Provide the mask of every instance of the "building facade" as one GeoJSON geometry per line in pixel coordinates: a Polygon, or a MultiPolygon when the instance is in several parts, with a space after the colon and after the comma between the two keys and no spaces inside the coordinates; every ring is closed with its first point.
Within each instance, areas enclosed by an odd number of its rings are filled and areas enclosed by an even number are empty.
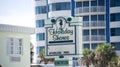
{"type": "MultiPolygon", "coordinates": [[[[38,54],[42,47],[43,49],[46,44],[45,39],[45,32],[44,23],[44,19],[53,18],[51,17],[68,16],[79,17],[83,17],[83,28],[82,33],[83,31],[82,41],[83,39],[82,46],[83,48],[94,49],[96,48],[96,46],[102,43],[106,43],[104,42],[110,43],[115,46],[115,49],[118,54],[119,55],[120,55],[120,51],[119,53],[120,47],[120,4],[120,0],[35,0],[35,5],[36,23],[36,37],[37,43],[36,48],[36,52],[34,57],[37,57],[38,54]]],[[[36,58],[34,61],[36,63],[38,62],[35,60],[39,60],[40,59],[36,58]]]]}
{"type": "Polygon", "coordinates": [[[0,63],[1,67],[30,67],[30,34],[34,34],[35,32],[36,31],[32,28],[28,28],[24,27],[15,26],[0,24],[0,63]]]}

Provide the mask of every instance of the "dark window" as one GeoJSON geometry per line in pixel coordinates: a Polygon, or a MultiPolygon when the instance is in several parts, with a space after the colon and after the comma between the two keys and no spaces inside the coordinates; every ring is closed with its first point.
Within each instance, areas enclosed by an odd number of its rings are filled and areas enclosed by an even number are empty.
{"type": "Polygon", "coordinates": [[[91,21],[97,21],[97,15],[91,15],[91,21]]]}
{"type": "Polygon", "coordinates": [[[83,30],[83,35],[89,35],[89,30],[83,30]]]}
{"type": "Polygon", "coordinates": [[[104,19],[104,15],[98,15],[98,20],[102,20],[103,22],[104,19]]]}
{"type": "Polygon", "coordinates": [[[97,30],[91,30],[91,35],[97,35],[97,30]]]}
{"type": "Polygon", "coordinates": [[[105,0],[98,0],[98,6],[104,6],[105,4],[105,0]]]}
{"type": "Polygon", "coordinates": [[[103,29],[99,29],[98,31],[98,35],[105,35],[105,30],[103,29]]]}
{"type": "Polygon", "coordinates": [[[97,6],[97,1],[91,1],[91,6],[97,6]]]}
{"type": "Polygon", "coordinates": [[[92,49],[96,49],[97,46],[99,46],[95,43],[92,44],[92,49]]]}
{"type": "Polygon", "coordinates": [[[83,44],[83,48],[87,48],[90,49],[90,44],[83,44]]]}
{"type": "Polygon", "coordinates": [[[56,4],[56,10],[61,10],[62,7],[60,6],[62,6],[61,3],[57,3],[59,4],[56,4]]]}
{"type": "Polygon", "coordinates": [[[120,28],[111,28],[111,36],[120,36],[120,28]]]}
{"type": "Polygon", "coordinates": [[[70,10],[70,2],[62,2],[60,3],[53,3],[48,6],[50,7],[49,10],[51,11],[64,10],[70,10]]]}
{"type": "Polygon", "coordinates": [[[111,45],[115,47],[115,50],[120,50],[120,42],[112,42],[111,45]]]}
{"type": "Polygon", "coordinates": [[[35,7],[36,13],[37,14],[47,13],[46,12],[46,6],[37,6],[35,7]]]}
{"type": "Polygon", "coordinates": [[[88,7],[89,5],[89,1],[84,1],[83,3],[83,7],[88,7]]]}
{"type": "Polygon", "coordinates": [[[110,7],[113,7],[120,6],[120,0],[110,0],[110,7]]]}
{"type": "Polygon", "coordinates": [[[76,2],[76,7],[82,7],[82,2],[76,2]]]}
{"type": "Polygon", "coordinates": [[[39,27],[44,27],[44,20],[36,20],[36,25],[37,29],[39,27]]]}
{"type": "Polygon", "coordinates": [[[120,21],[120,13],[112,13],[114,14],[110,14],[110,21],[120,21]]]}
{"type": "Polygon", "coordinates": [[[36,38],[37,41],[45,40],[45,33],[37,33],[36,38]]]}
{"type": "Polygon", "coordinates": [[[83,21],[89,21],[89,16],[83,16],[83,21]]]}

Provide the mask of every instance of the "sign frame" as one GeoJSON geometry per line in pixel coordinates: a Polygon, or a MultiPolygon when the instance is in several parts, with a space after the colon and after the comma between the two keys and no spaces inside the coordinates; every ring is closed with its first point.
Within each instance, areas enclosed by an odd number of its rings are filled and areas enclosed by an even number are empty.
{"type": "Polygon", "coordinates": [[[71,22],[70,21],[66,21],[68,20],[64,17],[57,17],[56,20],[60,18],[61,18],[65,19],[66,23],[67,25],[68,23],[68,27],[73,27],[74,29],[74,42],[60,43],[49,43],[48,36],[48,30],[49,28],[53,28],[54,27],[54,23],[51,24],[51,27],[46,27],[46,56],[54,56],[67,55],[76,55],[77,54],[76,43],[76,25],[71,25],[71,22]],[[65,45],[69,46],[69,44],[73,44],[74,46],[74,53],[72,54],[62,54],[50,55],[48,54],[49,50],[48,52],[49,46],[56,46],[65,45]]]}

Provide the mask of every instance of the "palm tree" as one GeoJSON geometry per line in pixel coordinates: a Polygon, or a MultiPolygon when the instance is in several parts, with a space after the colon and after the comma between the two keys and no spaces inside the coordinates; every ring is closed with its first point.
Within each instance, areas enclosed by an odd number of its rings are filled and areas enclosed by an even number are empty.
{"type": "Polygon", "coordinates": [[[107,67],[109,63],[112,59],[112,58],[117,56],[115,51],[113,47],[106,43],[99,45],[95,50],[95,57],[94,57],[97,62],[97,63],[99,66],[100,67],[107,67]]]}
{"type": "Polygon", "coordinates": [[[45,53],[45,49],[43,48],[40,52],[38,57],[40,57],[40,63],[45,61],[45,57],[44,59],[45,53]]]}
{"type": "Polygon", "coordinates": [[[88,67],[89,67],[89,65],[93,64],[94,66],[95,62],[94,57],[95,56],[94,52],[86,48],[86,49],[83,50],[83,52],[82,63],[86,65],[88,67]]]}
{"type": "Polygon", "coordinates": [[[118,56],[117,56],[113,58],[112,59],[109,64],[110,64],[110,67],[120,67],[120,57],[118,56]]]}

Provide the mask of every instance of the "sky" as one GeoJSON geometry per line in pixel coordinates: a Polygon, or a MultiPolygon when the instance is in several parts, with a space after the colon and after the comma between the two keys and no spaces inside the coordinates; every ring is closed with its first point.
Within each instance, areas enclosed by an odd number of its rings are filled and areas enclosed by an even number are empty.
{"type": "Polygon", "coordinates": [[[35,27],[35,15],[34,2],[35,4],[34,0],[0,0],[0,24],[6,24],[13,25],[22,26],[31,27],[35,27]]]}

